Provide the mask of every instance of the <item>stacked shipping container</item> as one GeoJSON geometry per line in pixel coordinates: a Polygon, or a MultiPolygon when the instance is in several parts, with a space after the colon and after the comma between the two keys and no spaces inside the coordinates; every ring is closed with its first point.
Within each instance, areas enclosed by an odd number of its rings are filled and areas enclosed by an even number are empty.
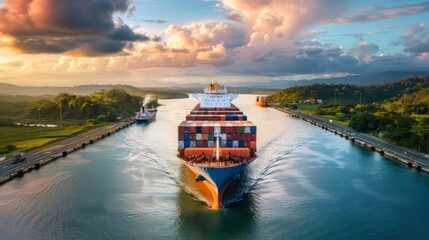
{"type": "Polygon", "coordinates": [[[247,117],[236,107],[234,105],[230,108],[200,108],[198,104],[191,112],[191,114],[186,116],[186,121],[184,121],[179,125],[178,130],[179,150],[187,148],[214,148],[217,140],[215,136],[217,132],[220,133],[220,148],[248,148],[251,155],[254,155],[256,151],[256,127],[252,122],[247,121],[247,117]]]}

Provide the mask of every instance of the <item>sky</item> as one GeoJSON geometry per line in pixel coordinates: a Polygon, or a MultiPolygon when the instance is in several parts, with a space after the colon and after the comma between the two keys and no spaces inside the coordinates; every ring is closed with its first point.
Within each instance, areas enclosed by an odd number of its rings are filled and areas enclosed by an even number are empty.
{"type": "Polygon", "coordinates": [[[205,83],[216,80],[224,84],[233,82],[264,82],[287,79],[293,80],[354,75],[368,75],[391,71],[427,71],[429,67],[429,1],[405,0],[363,0],[359,1],[343,0],[0,0],[0,82],[30,86],[71,86],[87,84],[129,84],[137,86],[170,86],[174,83],[205,83]]]}

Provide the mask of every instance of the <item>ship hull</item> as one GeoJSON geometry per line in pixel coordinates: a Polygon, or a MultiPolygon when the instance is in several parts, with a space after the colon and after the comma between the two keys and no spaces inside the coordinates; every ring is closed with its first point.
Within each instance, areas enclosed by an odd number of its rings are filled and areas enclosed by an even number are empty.
{"type": "Polygon", "coordinates": [[[143,117],[137,118],[136,117],[136,122],[139,123],[148,123],[153,121],[153,119],[154,121],[156,117],[156,113],[150,115],[146,118],[141,118],[143,117]]]}
{"type": "Polygon", "coordinates": [[[248,161],[243,163],[232,166],[225,166],[215,167],[203,165],[192,164],[183,160],[179,157],[182,163],[186,165],[191,171],[195,173],[195,180],[199,182],[205,186],[209,191],[211,195],[213,203],[211,207],[214,209],[224,208],[223,199],[226,191],[233,181],[239,179],[241,174],[244,170],[253,160],[248,161]]]}

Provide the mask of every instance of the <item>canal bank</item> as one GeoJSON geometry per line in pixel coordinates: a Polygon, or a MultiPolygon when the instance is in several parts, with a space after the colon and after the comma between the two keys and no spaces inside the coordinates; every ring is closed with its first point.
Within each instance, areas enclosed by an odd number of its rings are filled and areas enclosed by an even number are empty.
{"type": "Polygon", "coordinates": [[[69,138],[38,148],[27,153],[25,153],[25,160],[15,163],[13,158],[7,159],[0,163],[0,186],[5,183],[17,177],[22,177],[27,173],[39,169],[43,166],[62,157],[66,157],[71,153],[81,149],[83,149],[99,140],[103,139],[135,123],[134,119],[132,118],[125,121],[110,124],[78,135],[73,137],[69,138]]]}
{"type": "Polygon", "coordinates": [[[400,162],[425,173],[429,173],[429,159],[426,158],[420,153],[394,145],[376,138],[333,123],[321,119],[299,111],[295,111],[290,109],[273,106],[269,106],[272,108],[285,113],[293,117],[298,118],[329,131],[363,147],[378,152],[383,155],[392,160],[400,162]]]}

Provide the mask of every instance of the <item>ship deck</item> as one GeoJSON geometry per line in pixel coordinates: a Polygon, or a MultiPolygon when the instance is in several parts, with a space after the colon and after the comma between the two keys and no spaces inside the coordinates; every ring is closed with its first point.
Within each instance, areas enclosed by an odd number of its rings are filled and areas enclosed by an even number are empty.
{"type": "Polygon", "coordinates": [[[210,157],[206,156],[203,155],[205,154],[199,154],[201,155],[184,157],[178,156],[184,161],[192,165],[196,166],[200,166],[205,167],[203,166],[212,167],[228,167],[237,166],[247,162],[251,162],[252,160],[256,158],[256,156],[250,157],[234,156],[222,157],[222,155],[218,161],[215,156],[210,157]]]}

